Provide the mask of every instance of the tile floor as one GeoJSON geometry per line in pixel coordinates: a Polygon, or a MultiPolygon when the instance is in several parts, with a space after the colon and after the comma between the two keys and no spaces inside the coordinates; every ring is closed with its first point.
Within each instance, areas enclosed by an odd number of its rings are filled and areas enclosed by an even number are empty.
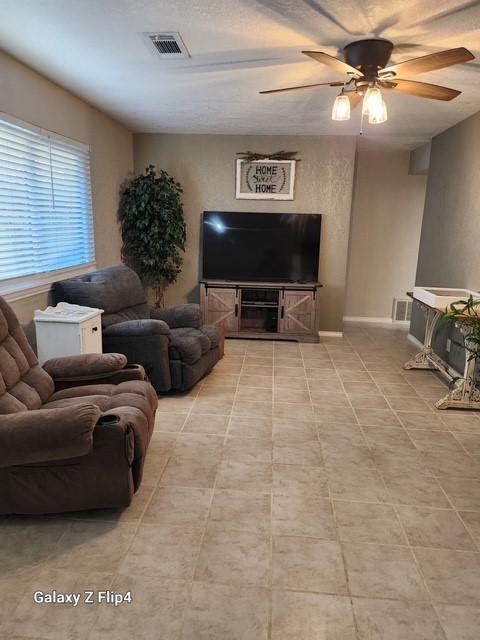
{"type": "Polygon", "coordinates": [[[0,521],[0,638],[82,640],[113,639],[188,640],[479,640],[480,630],[480,414],[434,410],[434,402],[445,393],[445,385],[431,372],[401,370],[412,349],[399,329],[351,325],[344,339],[330,339],[318,345],[227,340],[225,358],[195,390],[184,396],[162,398],[147,462],[144,482],[131,507],[121,514],[109,511],[40,518],[5,518],[0,521]],[[115,608],[111,605],[45,606],[32,604],[33,590],[80,590],[99,588],[133,592],[134,603],[115,608]]]}

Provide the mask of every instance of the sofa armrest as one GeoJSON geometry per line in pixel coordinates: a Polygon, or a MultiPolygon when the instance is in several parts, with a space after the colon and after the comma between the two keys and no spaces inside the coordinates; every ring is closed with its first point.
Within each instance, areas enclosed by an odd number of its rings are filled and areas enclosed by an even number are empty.
{"type": "Polygon", "coordinates": [[[136,337],[156,335],[169,335],[170,331],[169,326],[163,321],[155,319],[141,319],[139,320],[131,320],[113,324],[103,329],[103,336],[110,338],[127,336],[130,337],[136,337]]]}
{"type": "Polygon", "coordinates": [[[99,408],[91,404],[85,404],[72,407],[33,410],[0,416],[0,467],[19,465],[79,457],[87,454],[91,451],[93,443],[93,431],[101,413],[99,408]]]}
{"type": "Polygon", "coordinates": [[[122,370],[127,363],[127,359],[123,354],[117,353],[110,353],[100,354],[94,353],[80,355],[55,358],[50,359],[43,364],[43,369],[55,380],[59,379],[86,378],[90,379],[112,374],[122,370]]]}
{"type": "Polygon", "coordinates": [[[147,381],[148,379],[144,368],[138,364],[129,364],[120,370],[112,373],[99,374],[94,376],[55,378],[55,392],[65,389],[81,386],[88,386],[94,384],[110,384],[117,385],[121,383],[134,380],[147,381]]]}
{"type": "Polygon", "coordinates": [[[184,304],[168,308],[151,308],[151,318],[164,321],[171,329],[187,327],[190,328],[199,328],[201,319],[200,308],[199,304],[184,304]]]}

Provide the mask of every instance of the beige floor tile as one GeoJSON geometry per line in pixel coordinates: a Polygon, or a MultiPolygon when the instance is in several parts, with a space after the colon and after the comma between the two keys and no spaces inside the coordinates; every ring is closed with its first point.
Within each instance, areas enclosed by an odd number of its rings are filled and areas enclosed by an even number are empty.
{"type": "Polygon", "coordinates": [[[356,640],[355,627],[350,601],[347,597],[306,593],[298,593],[286,591],[273,591],[272,626],[272,640],[356,640]]]}
{"type": "Polygon", "coordinates": [[[53,519],[30,517],[25,518],[19,517],[13,517],[0,521],[0,573],[24,569],[31,570],[45,561],[52,555],[57,544],[65,533],[70,529],[71,523],[61,518],[53,519]]]}
{"type": "Polygon", "coordinates": [[[417,397],[414,388],[410,385],[406,383],[402,383],[400,377],[398,382],[388,382],[387,380],[383,381],[380,377],[377,379],[377,383],[380,390],[387,398],[399,398],[404,397],[408,398],[413,397],[417,397]]]}
{"type": "Polygon", "coordinates": [[[389,409],[387,402],[383,396],[379,395],[350,395],[350,401],[354,409],[389,409]]]}
{"type": "Polygon", "coordinates": [[[390,448],[406,450],[414,449],[414,445],[409,437],[408,433],[403,429],[363,426],[362,428],[368,443],[372,445],[384,446],[390,448]]]}
{"type": "Polygon", "coordinates": [[[343,475],[350,471],[354,472],[359,471],[375,471],[375,466],[374,461],[369,447],[355,446],[344,447],[344,444],[332,443],[328,443],[322,447],[323,456],[327,470],[332,473],[343,475]]]}
{"type": "Polygon", "coordinates": [[[250,588],[202,583],[193,583],[190,603],[187,607],[181,640],[267,640],[268,635],[270,600],[270,594],[266,589],[258,588],[250,588]]]}
{"type": "Polygon", "coordinates": [[[408,548],[382,545],[345,543],[343,547],[351,594],[355,596],[400,599],[404,600],[423,601],[429,600],[428,593],[425,588],[411,552],[408,548]]]}
{"type": "Polygon", "coordinates": [[[359,424],[367,426],[385,428],[391,427],[396,428],[401,426],[399,421],[393,411],[389,410],[375,409],[356,409],[355,411],[359,424]]]}
{"type": "MultiPolygon", "coordinates": [[[[366,371],[351,371],[343,369],[344,370],[338,371],[339,376],[344,382],[353,383],[366,383],[371,384],[373,381],[371,375],[366,371]]],[[[349,383],[348,388],[353,390],[356,386],[352,383],[351,387],[349,383]]],[[[375,394],[375,389],[366,387],[367,393],[372,389],[375,394]]],[[[362,391],[358,391],[358,393],[362,393],[362,391]]]]}
{"type": "Polygon", "coordinates": [[[208,386],[202,386],[199,390],[197,396],[197,401],[212,401],[216,400],[223,401],[231,401],[235,398],[236,390],[233,388],[212,388],[208,386]]]}
{"type": "Polygon", "coordinates": [[[476,455],[480,454],[480,435],[462,433],[456,432],[455,436],[457,440],[463,447],[467,452],[473,455],[476,455]]]}
{"type": "Polygon", "coordinates": [[[272,554],[272,583],[274,588],[292,589],[342,595],[347,595],[346,577],[340,546],[337,542],[318,540],[309,538],[274,536],[272,554]]]}
{"type": "Polygon", "coordinates": [[[273,366],[273,355],[255,356],[257,355],[246,355],[244,362],[245,365],[254,365],[269,366],[269,367],[273,366]]]}
{"type": "Polygon", "coordinates": [[[0,628],[4,628],[11,619],[14,611],[26,594],[32,594],[36,589],[36,582],[39,569],[35,567],[29,567],[28,565],[24,567],[0,572],[0,628]]]}
{"type": "Polygon", "coordinates": [[[344,423],[320,423],[317,427],[317,434],[321,444],[337,444],[339,447],[342,443],[347,446],[364,446],[368,444],[359,425],[344,423]]]}
{"type": "Polygon", "coordinates": [[[273,438],[277,441],[289,442],[306,441],[312,441],[317,439],[317,435],[314,422],[310,421],[306,421],[294,420],[290,418],[280,418],[274,417],[273,422],[273,438]]]}
{"type": "Polygon", "coordinates": [[[289,388],[279,388],[276,384],[276,388],[274,390],[274,402],[282,402],[305,403],[310,403],[310,395],[307,389],[289,388]]]}
{"type": "Polygon", "coordinates": [[[293,377],[286,375],[275,375],[274,382],[274,386],[275,390],[282,389],[289,389],[308,390],[307,379],[303,377],[293,377]]]}
{"type": "Polygon", "coordinates": [[[456,509],[463,510],[480,511],[480,481],[476,480],[461,478],[441,478],[439,482],[456,509]]]}
{"type": "Polygon", "coordinates": [[[239,381],[239,388],[247,387],[250,388],[260,388],[271,389],[273,385],[273,379],[271,375],[253,375],[241,374],[239,381]]]}
{"type": "MultiPolygon", "coordinates": [[[[45,604],[35,604],[32,599],[32,590],[24,595],[16,610],[12,612],[7,623],[2,626],[2,633],[4,638],[12,639],[16,637],[37,638],[44,640],[81,640],[86,639],[99,612],[100,604],[87,604],[82,601],[75,607],[71,604],[57,604],[53,605],[45,604]]],[[[91,573],[87,576],[73,572],[59,571],[46,568],[38,572],[33,590],[51,594],[53,589],[62,594],[79,593],[83,596],[85,590],[105,590],[109,588],[112,579],[111,575],[97,572],[91,573]]]]}
{"type": "Polygon", "coordinates": [[[161,486],[181,486],[188,487],[209,488],[213,487],[217,473],[218,461],[209,459],[207,461],[201,454],[195,458],[189,458],[184,456],[172,457],[169,461],[161,477],[160,482],[161,486]]]}
{"type": "Polygon", "coordinates": [[[220,460],[222,453],[224,437],[213,434],[180,432],[176,439],[173,452],[173,456],[196,459],[200,456],[203,456],[205,460],[220,460]]]}
{"type": "Polygon", "coordinates": [[[248,401],[261,402],[265,402],[272,403],[272,388],[257,388],[245,387],[243,386],[238,388],[236,395],[236,401],[239,402],[248,401]]]}
{"type": "Polygon", "coordinates": [[[460,451],[445,450],[438,449],[425,451],[424,458],[427,469],[433,474],[440,477],[450,476],[467,478],[480,479],[480,464],[467,454],[460,451]]]}
{"type": "Polygon", "coordinates": [[[99,572],[112,574],[116,572],[134,537],[136,530],[136,524],[131,523],[75,521],[61,538],[55,548],[53,556],[48,562],[49,568],[84,574],[99,572]]]}
{"type": "Polygon", "coordinates": [[[205,524],[212,497],[212,490],[175,486],[159,486],[155,491],[142,520],[143,524],[153,524],[173,526],[181,526],[185,528],[198,528],[205,524]]]}
{"type": "Polygon", "coordinates": [[[444,508],[449,508],[450,504],[436,479],[428,476],[415,475],[411,473],[399,475],[382,474],[390,496],[390,500],[394,503],[403,505],[422,506],[444,508]]]}
{"type": "Polygon", "coordinates": [[[247,416],[256,418],[259,417],[272,417],[272,402],[260,402],[249,400],[236,400],[232,409],[232,415],[237,416],[247,416]]]}
{"type": "Polygon", "coordinates": [[[232,436],[228,436],[225,442],[224,449],[224,459],[250,464],[258,462],[267,463],[271,463],[273,456],[273,444],[271,439],[248,438],[232,436]]]}
{"type": "Polygon", "coordinates": [[[421,452],[416,450],[392,448],[381,446],[371,446],[371,454],[376,466],[383,474],[392,475],[410,474],[419,475],[430,475],[426,469],[423,456],[421,452]]]}
{"type": "Polygon", "coordinates": [[[332,472],[328,472],[329,478],[328,482],[330,490],[331,497],[339,500],[358,501],[378,503],[382,503],[389,502],[389,497],[379,474],[373,471],[366,470],[356,471],[340,471],[332,476],[332,472]]]}
{"type": "Polygon", "coordinates": [[[347,394],[352,395],[373,395],[377,396],[379,392],[377,385],[369,378],[369,380],[350,380],[345,377],[345,373],[342,373],[343,385],[345,390],[347,394]]]}
{"type": "Polygon", "coordinates": [[[258,533],[269,533],[271,522],[271,500],[269,495],[257,494],[252,494],[234,491],[216,490],[211,507],[209,519],[209,524],[219,529],[241,531],[250,531],[258,533]]]}
{"type": "Polygon", "coordinates": [[[332,540],[336,538],[336,529],[330,501],[322,498],[314,494],[306,496],[298,493],[287,495],[274,495],[272,501],[272,530],[275,535],[296,536],[306,536],[332,540]]]}
{"type": "Polygon", "coordinates": [[[186,583],[171,581],[153,577],[118,576],[111,587],[115,592],[124,594],[131,590],[133,600],[131,604],[124,604],[118,607],[108,606],[101,607],[100,614],[88,640],[129,640],[133,638],[140,640],[150,640],[157,637],[161,628],[161,640],[178,640],[182,625],[183,615],[190,589],[186,583]]]}
{"type": "Polygon", "coordinates": [[[286,367],[303,368],[304,366],[303,361],[300,355],[295,353],[293,357],[289,357],[279,356],[275,355],[274,362],[274,368],[281,367],[286,367]]]}
{"type": "Polygon", "coordinates": [[[413,546],[465,550],[476,550],[475,544],[457,514],[452,510],[442,510],[423,507],[404,507],[398,507],[399,516],[410,543],[413,546]]]}
{"type": "Polygon", "coordinates": [[[183,432],[213,434],[218,435],[225,434],[229,421],[229,416],[210,414],[211,415],[192,414],[186,420],[183,428],[183,432]]]}
{"type": "Polygon", "coordinates": [[[415,548],[415,554],[426,581],[434,602],[448,604],[480,605],[480,554],[471,552],[437,549],[415,548]]]}
{"type": "Polygon", "coordinates": [[[217,477],[216,488],[228,490],[253,492],[258,493],[270,493],[272,484],[272,468],[270,464],[262,463],[245,464],[244,462],[236,462],[232,460],[224,460],[219,467],[217,477]]]}
{"type": "Polygon", "coordinates": [[[302,367],[293,367],[279,366],[275,366],[274,371],[274,378],[281,377],[281,378],[285,377],[294,378],[299,377],[297,378],[305,379],[306,375],[306,370],[302,367]]]}
{"type": "Polygon", "coordinates": [[[353,598],[353,604],[359,633],[358,640],[444,640],[444,635],[434,610],[430,604],[393,600],[385,600],[361,598],[353,598]]]}
{"type": "Polygon", "coordinates": [[[470,532],[473,537],[477,540],[478,545],[480,542],[480,511],[475,512],[471,511],[460,511],[459,514],[467,528],[470,532]]]}
{"type": "Polygon", "coordinates": [[[343,393],[343,387],[339,378],[335,375],[330,372],[324,372],[324,376],[323,379],[317,376],[315,379],[311,378],[307,378],[307,383],[310,391],[329,392],[336,393],[343,393]]]}
{"type": "Polygon", "coordinates": [[[268,586],[270,582],[270,539],[268,535],[247,531],[227,531],[213,527],[209,527],[205,535],[199,557],[195,575],[195,581],[225,584],[259,586],[268,586]]]}
{"type": "Polygon", "coordinates": [[[391,407],[395,410],[401,411],[420,412],[431,412],[431,406],[427,403],[419,398],[412,397],[406,398],[399,398],[391,396],[388,401],[391,407]]]}
{"type": "Polygon", "coordinates": [[[164,413],[157,413],[155,421],[155,431],[177,432],[181,431],[186,419],[186,415],[182,414],[163,412],[164,413]]]}
{"type": "Polygon", "coordinates": [[[244,365],[242,371],[242,375],[252,375],[257,376],[261,375],[266,376],[273,376],[273,365],[260,365],[252,364],[250,365],[244,365]]]}
{"type": "Polygon", "coordinates": [[[399,545],[403,545],[407,542],[401,528],[400,524],[393,508],[388,505],[338,501],[334,501],[334,508],[336,521],[339,532],[340,540],[345,541],[399,545]]]}
{"type": "Polygon", "coordinates": [[[320,442],[316,441],[305,441],[287,442],[274,440],[273,449],[273,461],[277,464],[283,464],[315,466],[322,466],[323,464],[320,442]]]}
{"type": "Polygon", "coordinates": [[[404,427],[408,429],[421,429],[439,431],[446,431],[446,426],[437,415],[431,412],[429,413],[415,412],[399,410],[397,411],[397,415],[404,427]]]}
{"type": "Polygon", "coordinates": [[[235,389],[239,382],[240,374],[218,373],[214,371],[208,376],[204,379],[203,386],[213,388],[231,388],[235,389]]]}
{"type": "Polygon", "coordinates": [[[186,529],[182,526],[172,526],[141,524],[133,541],[119,569],[119,574],[126,575],[147,576],[178,580],[192,580],[194,570],[199,551],[204,529],[200,527],[196,529],[186,529]]]}
{"type": "Polygon", "coordinates": [[[333,422],[353,424],[357,424],[357,419],[352,409],[345,407],[330,406],[314,405],[315,420],[320,423],[329,423],[333,422]]]}
{"type": "Polygon", "coordinates": [[[478,433],[480,426],[480,420],[478,416],[467,412],[454,412],[449,410],[447,411],[438,411],[436,415],[440,417],[447,427],[453,431],[478,433]]]}
{"type": "Polygon", "coordinates": [[[306,403],[288,403],[274,402],[273,407],[273,416],[276,418],[280,418],[303,421],[313,421],[314,415],[310,402],[306,403]]]}
{"type": "Polygon", "coordinates": [[[228,433],[230,436],[245,437],[250,437],[264,439],[271,439],[272,435],[272,418],[256,417],[250,417],[232,416],[230,422],[228,433]]]}
{"type": "Polygon", "coordinates": [[[289,496],[294,495],[299,495],[303,496],[316,495],[322,497],[328,497],[329,493],[327,479],[325,472],[322,468],[314,466],[289,465],[273,464],[273,487],[272,492],[277,495],[289,496]]]}
{"type": "Polygon", "coordinates": [[[191,409],[195,401],[195,397],[169,396],[160,396],[157,413],[161,413],[165,412],[168,413],[187,414],[191,409]]]}
{"type": "Polygon", "coordinates": [[[459,443],[451,433],[442,431],[414,430],[410,429],[408,431],[409,436],[417,448],[421,450],[441,449],[450,450],[462,451],[461,445],[459,443]]]}
{"type": "Polygon", "coordinates": [[[480,607],[470,607],[458,605],[437,605],[437,610],[440,621],[446,634],[447,640],[478,640],[480,625],[480,607]]]}
{"type": "Polygon", "coordinates": [[[336,406],[349,408],[350,404],[348,398],[345,393],[338,390],[338,392],[314,390],[310,392],[312,403],[321,407],[326,406],[332,407],[336,406]]]}
{"type": "Polygon", "coordinates": [[[192,414],[207,414],[230,415],[233,405],[233,400],[224,398],[217,398],[213,396],[206,397],[198,397],[192,407],[192,414]]]}

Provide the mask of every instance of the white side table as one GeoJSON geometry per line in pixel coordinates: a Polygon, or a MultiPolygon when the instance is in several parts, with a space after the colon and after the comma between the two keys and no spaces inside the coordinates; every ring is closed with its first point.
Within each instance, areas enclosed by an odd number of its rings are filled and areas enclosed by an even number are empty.
{"type": "Polygon", "coordinates": [[[36,310],[34,314],[36,333],[38,358],[41,365],[50,358],[91,353],[102,353],[102,342],[101,319],[102,309],[92,308],[61,302],[55,307],[49,307],[44,310],[36,310]]]}

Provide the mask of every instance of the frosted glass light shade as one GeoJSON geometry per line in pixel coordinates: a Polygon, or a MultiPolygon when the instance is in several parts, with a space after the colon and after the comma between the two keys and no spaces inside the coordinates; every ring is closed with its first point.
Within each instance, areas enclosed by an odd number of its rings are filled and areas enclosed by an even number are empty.
{"type": "Polygon", "coordinates": [[[370,115],[371,112],[374,112],[380,109],[383,100],[381,92],[378,87],[369,87],[365,93],[363,101],[362,110],[362,115],[370,115]]]}
{"type": "Polygon", "coordinates": [[[369,112],[369,124],[380,124],[387,121],[387,108],[385,103],[382,98],[381,108],[377,108],[377,107],[369,112]]]}
{"type": "Polygon", "coordinates": [[[332,120],[339,121],[345,121],[350,119],[351,110],[350,103],[348,96],[343,94],[341,94],[336,97],[333,107],[332,112],[332,120]]]}

